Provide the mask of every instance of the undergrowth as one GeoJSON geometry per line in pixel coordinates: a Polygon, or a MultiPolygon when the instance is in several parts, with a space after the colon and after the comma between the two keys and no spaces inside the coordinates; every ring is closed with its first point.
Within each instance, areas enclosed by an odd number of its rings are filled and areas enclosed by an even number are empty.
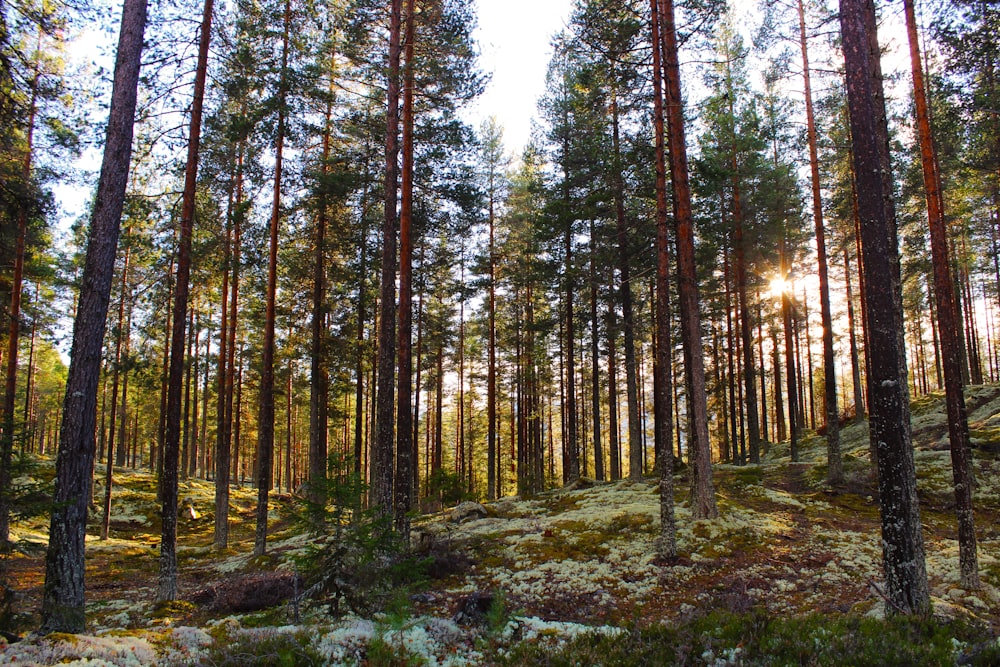
{"type": "Polygon", "coordinates": [[[755,609],[747,614],[713,612],[674,626],[656,625],[629,628],[615,637],[592,632],[560,645],[523,642],[507,651],[499,651],[490,656],[490,664],[499,666],[536,665],[560,666],[595,665],[625,667],[655,665],[769,666],[802,665],[852,665],[856,667],[892,665],[937,666],[960,664],[1000,665],[1000,646],[986,628],[959,622],[944,623],[931,618],[897,617],[882,620],[852,615],[830,616],[816,614],[802,617],[780,618],[755,609]]]}

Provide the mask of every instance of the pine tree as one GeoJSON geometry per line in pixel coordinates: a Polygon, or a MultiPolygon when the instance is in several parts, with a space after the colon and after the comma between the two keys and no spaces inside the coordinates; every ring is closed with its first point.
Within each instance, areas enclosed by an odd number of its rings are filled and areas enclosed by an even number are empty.
{"type": "Polygon", "coordinates": [[[869,0],[841,0],[841,23],[853,151],[862,234],[864,283],[882,287],[867,291],[868,306],[866,316],[870,352],[869,393],[871,398],[870,437],[876,452],[882,529],[883,557],[888,599],[893,611],[905,613],[926,613],[930,602],[917,498],[913,452],[910,440],[909,398],[906,381],[897,239],[892,193],[887,124],[873,3],[869,0]]]}
{"type": "Polygon", "coordinates": [[[123,10],[104,156],[92,220],[74,329],[70,371],[67,380],[56,468],[55,503],[51,518],[41,623],[47,631],[82,632],[85,626],[84,607],[84,543],[93,457],[99,367],[124,198],[131,153],[139,69],[146,18],[146,0],[126,0],[123,10]]]}

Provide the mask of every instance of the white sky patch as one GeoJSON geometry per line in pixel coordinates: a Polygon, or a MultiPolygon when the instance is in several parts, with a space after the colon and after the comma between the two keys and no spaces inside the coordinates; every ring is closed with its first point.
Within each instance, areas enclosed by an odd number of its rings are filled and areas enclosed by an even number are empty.
{"type": "Polygon", "coordinates": [[[536,101],[544,93],[546,69],[551,56],[551,38],[565,26],[572,8],[572,0],[478,0],[477,5],[479,24],[475,34],[481,50],[480,65],[492,78],[484,94],[468,111],[468,118],[476,127],[490,115],[495,115],[504,129],[504,142],[508,152],[518,154],[530,140],[531,120],[536,114],[536,101]]]}

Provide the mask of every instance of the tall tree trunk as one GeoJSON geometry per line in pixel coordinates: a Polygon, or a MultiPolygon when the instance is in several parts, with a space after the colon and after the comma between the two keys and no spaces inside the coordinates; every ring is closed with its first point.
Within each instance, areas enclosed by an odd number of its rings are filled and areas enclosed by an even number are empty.
{"type": "Polygon", "coordinates": [[[67,379],[56,468],[54,501],[51,515],[42,611],[42,628],[48,632],[57,631],[79,633],[85,629],[84,545],[94,452],[94,430],[101,357],[113,270],[130,161],[139,69],[146,18],[147,0],[124,0],[103,162],[97,190],[73,332],[70,367],[67,379]]]}
{"type": "MultiPolygon", "coordinates": [[[[3,420],[0,424],[0,546],[9,543],[11,471],[15,425],[15,405],[23,278],[29,205],[26,201],[18,211],[14,255],[14,261],[8,317],[9,321],[6,355],[6,366],[3,420]]],[[[26,190],[29,189],[32,171],[33,141],[39,83],[40,53],[36,45],[34,72],[30,86],[29,112],[26,127],[26,143],[21,175],[26,190]]]]}
{"type": "Polygon", "coordinates": [[[279,77],[277,133],[275,143],[275,161],[271,213],[269,225],[269,245],[265,321],[260,388],[256,476],[258,496],[256,510],[254,555],[259,556],[264,554],[266,550],[269,495],[272,484],[272,474],[274,447],[275,410],[274,397],[274,373],[278,238],[281,218],[281,205],[283,154],[286,126],[286,104],[288,81],[288,56],[291,15],[291,0],[285,0],[282,37],[281,66],[279,77]]]}
{"type": "Polygon", "coordinates": [[[862,423],[866,414],[863,393],[858,346],[856,334],[854,300],[852,291],[851,268],[848,249],[845,245],[844,252],[844,262],[845,268],[848,327],[852,372],[853,393],[855,409],[855,423],[862,423]]]}
{"type": "Polygon", "coordinates": [[[387,515],[392,515],[394,470],[394,423],[395,391],[394,374],[396,358],[396,331],[395,294],[397,241],[396,237],[398,222],[397,218],[399,131],[400,127],[399,110],[402,0],[392,0],[390,6],[390,20],[387,83],[387,103],[385,149],[384,209],[381,274],[381,295],[378,336],[377,381],[375,440],[372,449],[371,505],[387,515]]]}
{"type": "Polygon", "coordinates": [[[660,529],[657,550],[661,559],[671,559],[677,556],[673,474],[674,464],[672,453],[673,425],[671,404],[672,398],[672,340],[670,328],[670,251],[668,225],[664,114],[662,89],[661,36],[661,18],[657,0],[651,0],[651,25],[653,49],[652,70],[654,101],[656,222],[656,250],[657,254],[655,304],[656,362],[654,366],[654,426],[660,446],[656,456],[659,463],[660,529]]]}
{"type": "Polygon", "coordinates": [[[497,423],[496,332],[496,301],[497,259],[495,233],[496,222],[495,181],[496,176],[492,164],[489,176],[490,180],[488,190],[489,260],[488,327],[487,409],[487,450],[488,464],[487,499],[492,500],[500,497],[499,483],[500,477],[500,447],[498,441],[497,423]]]}
{"type": "Polygon", "coordinates": [[[930,605],[910,430],[909,398],[906,383],[905,349],[902,340],[902,312],[898,248],[887,125],[873,0],[841,0],[841,27],[862,238],[864,284],[880,287],[867,291],[868,307],[866,312],[869,347],[870,438],[877,451],[883,554],[888,601],[892,609],[904,613],[925,613],[930,605]]]}
{"type": "Polygon", "coordinates": [[[834,355],[832,314],[830,302],[827,253],[826,248],[819,168],[817,132],[812,99],[810,67],[808,53],[804,1],[798,0],[801,54],[803,62],[804,92],[807,121],[807,136],[809,147],[813,215],[816,237],[821,313],[823,329],[824,379],[824,400],[828,463],[827,480],[828,484],[839,484],[843,479],[843,465],[839,439],[839,412],[836,397],[836,364],[834,355]]]}
{"type": "Polygon", "coordinates": [[[326,234],[329,211],[327,196],[332,127],[332,109],[334,98],[334,82],[335,60],[331,58],[324,123],[321,157],[320,192],[315,228],[311,326],[309,441],[308,470],[308,498],[314,509],[319,510],[325,499],[324,485],[326,478],[328,434],[329,374],[327,368],[327,349],[326,320],[327,314],[326,291],[326,234]]]}
{"type": "Polygon", "coordinates": [[[625,208],[619,124],[619,112],[616,92],[612,92],[611,108],[613,161],[612,180],[615,206],[619,280],[619,300],[622,305],[628,420],[629,460],[629,479],[640,480],[643,473],[643,453],[638,390],[638,373],[635,346],[633,304],[627,222],[625,208]]]}
{"type": "Polygon", "coordinates": [[[694,242],[693,220],[687,162],[679,63],[673,4],[673,0],[659,0],[661,8],[663,47],[666,89],[666,114],[678,262],[679,303],[688,403],[690,458],[693,470],[692,487],[692,517],[697,518],[715,518],[718,514],[712,475],[711,448],[708,431],[707,405],[694,242]]]}
{"type": "Polygon", "coordinates": [[[978,589],[980,585],[973,511],[969,429],[956,338],[958,334],[956,311],[950,278],[946,228],[942,192],[926,97],[913,0],[903,0],[909,42],[919,144],[930,231],[938,324],[941,339],[951,455],[958,524],[960,576],[965,588],[978,589]]]}
{"type": "MultiPolygon", "coordinates": [[[[197,332],[194,326],[194,314],[193,309],[188,312],[187,330],[189,334],[186,343],[187,347],[185,355],[183,389],[184,395],[182,401],[183,406],[182,413],[182,433],[179,457],[178,473],[181,479],[187,479],[187,463],[189,459],[189,452],[191,436],[191,382],[194,356],[192,354],[192,347],[197,336],[197,332]]],[[[121,457],[124,458],[124,451],[120,451],[121,457]]]]}
{"type": "Polygon", "coordinates": [[[757,306],[758,357],[758,361],[760,370],[760,379],[761,429],[762,437],[765,441],[769,438],[768,410],[767,405],[766,376],[764,350],[764,344],[762,302],[759,291],[756,296],[757,306]]]}
{"type": "MultiPolygon", "coordinates": [[[[405,37],[405,66],[403,96],[403,120],[400,228],[399,312],[398,345],[398,397],[396,413],[396,456],[394,500],[394,526],[404,542],[408,543],[410,535],[409,513],[411,508],[412,474],[415,463],[413,456],[412,360],[412,224],[414,156],[413,135],[414,130],[415,24],[415,0],[406,0],[405,37]]],[[[459,383],[464,382],[460,374],[459,383]]]]}
{"type": "MultiPolygon", "coordinates": [[[[563,433],[563,444],[565,460],[564,478],[567,483],[571,483],[580,477],[579,455],[579,444],[577,430],[577,412],[576,397],[574,292],[576,287],[572,275],[573,253],[573,239],[569,169],[569,142],[568,121],[564,121],[562,156],[564,161],[563,170],[562,198],[566,215],[564,234],[564,250],[565,256],[563,297],[564,303],[566,372],[566,401],[564,415],[566,428],[563,433]]],[[[534,493],[542,489],[535,487],[534,493]]]]}
{"type": "Polygon", "coordinates": [[[212,18],[214,0],[205,0],[200,32],[199,48],[192,103],[178,251],[177,272],[173,307],[166,426],[163,454],[161,526],[160,556],[157,599],[161,601],[175,601],[177,594],[176,536],[178,505],[178,467],[181,412],[181,392],[184,368],[184,348],[188,303],[193,223],[195,215],[197,176],[204,93],[206,82],[212,18]]]}
{"type": "MultiPolygon", "coordinates": [[[[788,409],[788,425],[790,458],[792,462],[799,462],[798,440],[802,422],[797,379],[798,378],[795,351],[795,337],[793,323],[795,317],[794,308],[794,294],[789,286],[782,293],[782,314],[785,349],[785,360],[788,409]]],[[[785,267],[782,273],[787,276],[789,270],[785,258],[784,239],[782,245],[782,266],[785,267]]]]}
{"type": "MultiPolygon", "coordinates": [[[[743,210],[740,183],[740,176],[735,131],[734,93],[729,93],[729,111],[734,123],[732,142],[731,166],[733,171],[732,182],[733,241],[735,253],[735,284],[738,302],[743,370],[743,387],[745,391],[746,423],[747,440],[749,441],[749,462],[755,464],[760,464],[760,432],[757,408],[756,384],[753,353],[751,312],[748,306],[747,291],[747,277],[743,223],[743,210]]],[[[740,441],[741,449],[740,462],[745,463],[745,457],[741,454],[745,441],[741,436],[740,441]]],[[[730,67],[727,60],[727,72],[730,67]]]]}
{"type": "Polygon", "coordinates": [[[100,539],[108,540],[109,534],[113,478],[113,464],[116,458],[115,441],[115,430],[117,419],[119,382],[122,370],[122,348],[125,335],[125,317],[128,287],[128,277],[130,265],[131,245],[127,245],[124,256],[120,289],[114,363],[112,377],[111,402],[109,418],[110,426],[107,443],[107,462],[105,480],[105,490],[100,539]]]}
{"type": "MultiPolygon", "coordinates": [[[[726,317],[726,350],[728,377],[728,388],[730,409],[728,414],[729,426],[732,438],[731,443],[727,442],[727,447],[731,445],[731,450],[725,452],[731,455],[738,450],[739,432],[738,424],[741,414],[740,404],[736,396],[737,372],[735,358],[738,345],[734,338],[733,315],[733,307],[731,295],[731,288],[732,280],[728,246],[723,246],[723,274],[726,317]]],[[[729,460],[734,461],[737,456],[732,456],[729,460]]],[[[726,420],[726,414],[722,420],[726,420]]]]}
{"type": "Polygon", "coordinates": [[[592,432],[595,462],[595,478],[600,481],[605,481],[604,453],[602,445],[601,430],[600,395],[600,368],[598,310],[598,287],[596,275],[596,261],[597,245],[595,225],[595,221],[591,218],[589,234],[590,305],[591,333],[590,339],[591,345],[591,404],[592,432]]]}
{"type": "Polygon", "coordinates": [[[607,314],[608,368],[609,444],[610,470],[611,481],[616,481],[622,478],[621,453],[618,419],[619,409],[618,394],[616,341],[617,327],[614,307],[608,307],[607,314]]]}
{"type": "Polygon", "coordinates": [[[216,456],[216,478],[214,532],[214,549],[223,550],[228,546],[229,519],[229,492],[230,478],[238,479],[238,461],[236,450],[232,446],[234,438],[234,393],[236,382],[236,351],[241,253],[241,241],[243,214],[243,154],[246,142],[240,141],[237,149],[236,188],[232,235],[231,264],[231,278],[226,353],[224,391],[225,396],[223,434],[216,456]]]}
{"type": "Polygon", "coordinates": [[[367,252],[368,248],[367,227],[365,215],[369,191],[366,184],[362,197],[359,240],[360,255],[357,282],[358,296],[356,322],[355,395],[355,424],[353,458],[353,467],[356,478],[360,481],[364,479],[363,454],[366,430],[364,417],[366,400],[365,391],[365,342],[367,267],[367,252]]]}

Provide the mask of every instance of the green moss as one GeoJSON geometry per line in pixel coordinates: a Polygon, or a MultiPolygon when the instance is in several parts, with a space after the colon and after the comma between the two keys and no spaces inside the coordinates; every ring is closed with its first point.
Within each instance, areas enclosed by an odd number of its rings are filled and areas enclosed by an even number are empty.
{"type": "Polygon", "coordinates": [[[155,603],[151,614],[153,618],[173,618],[186,616],[197,610],[197,605],[189,601],[177,600],[172,601],[166,601],[155,603]]]}
{"type": "Polygon", "coordinates": [[[539,540],[521,542],[518,547],[518,551],[526,556],[534,563],[540,563],[567,560],[587,561],[607,556],[609,549],[604,544],[607,540],[607,535],[597,531],[587,531],[576,535],[544,537],[539,540]]]}
{"type": "Polygon", "coordinates": [[[637,532],[653,532],[658,528],[654,524],[653,518],[649,514],[629,513],[622,513],[614,516],[610,521],[607,529],[609,533],[620,535],[628,535],[637,532]]]}
{"type": "Polygon", "coordinates": [[[258,633],[248,634],[234,633],[226,636],[224,641],[215,643],[209,653],[207,664],[224,667],[307,667],[325,665],[325,660],[311,645],[313,637],[309,631],[303,630],[293,633],[258,633]]]}

